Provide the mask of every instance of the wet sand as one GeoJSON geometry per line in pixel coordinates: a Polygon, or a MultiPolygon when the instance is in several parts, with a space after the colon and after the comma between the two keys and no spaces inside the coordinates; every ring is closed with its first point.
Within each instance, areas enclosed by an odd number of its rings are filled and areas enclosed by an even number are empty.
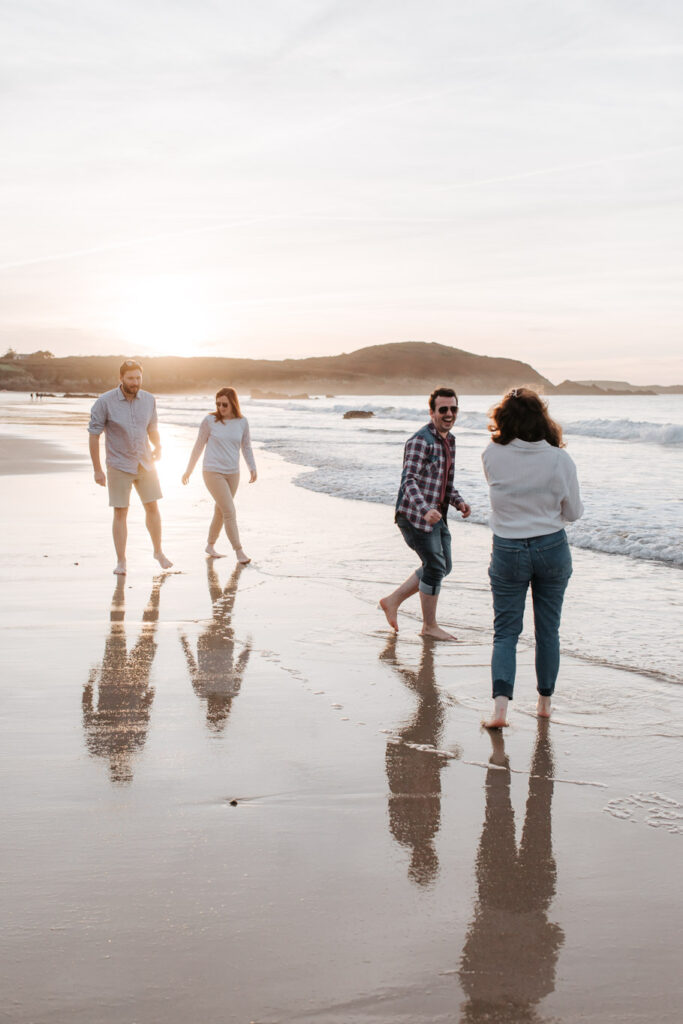
{"type": "MultiPolygon", "coordinates": [[[[211,508],[198,473],[186,489],[177,482],[187,455],[185,434],[164,432],[165,546],[178,571],[157,574],[138,504],[130,511],[129,576],[115,581],[106,493],[94,485],[87,466],[5,477],[2,489],[3,731],[5,925],[1,942],[4,1013],[11,1024],[184,1024],[188,1021],[348,1024],[371,1022],[679,1022],[683,987],[679,965],[682,820],[680,687],[565,657],[553,721],[547,726],[533,718],[532,651],[523,650],[511,727],[494,741],[479,725],[489,705],[489,623],[468,620],[468,592],[486,586],[481,550],[454,524],[456,571],[443,592],[442,617],[461,638],[452,646],[421,641],[416,602],[402,618],[399,638],[391,636],[375,601],[411,570],[412,561],[384,507],[337,500],[292,486],[292,466],[257,451],[260,480],[240,487],[237,500],[243,542],[254,561],[241,571],[228,559],[207,563],[202,552],[211,508]]],[[[60,443],[87,445],[81,428],[62,426],[60,443]]],[[[568,600],[580,600],[575,578],[568,600]]]]}
{"type": "Polygon", "coordinates": [[[0,437],[0,476],[9,475],[38,474],[61,472],[68,468],[73,468],[85,461],[83,456],[79,456],[51,442],[37,439],[6,435],[0,437]]]}

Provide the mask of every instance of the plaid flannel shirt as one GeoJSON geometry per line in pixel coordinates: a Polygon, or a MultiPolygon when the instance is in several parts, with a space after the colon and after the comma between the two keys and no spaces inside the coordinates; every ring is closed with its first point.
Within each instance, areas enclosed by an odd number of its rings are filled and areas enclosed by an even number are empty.
{"type": "MultiPolygon", "coordinates": [[[[412,525],[425,532],[432,532],[433,526],[425,522],[424,516],[430,509],[439,508],[443,477],[446,470],[446,457],[435,427],[430,422],[409,438],[405,445],[402,477],[396,507],[396,513],[403,513],[412,525]],[[434,436],[433,443],[425,437],[426,430],[434,436]]],[[[449,446],[451,455],[451,464],[445,492],[445,504],[456,506],[464,500],[453,486],[455,457],[455,437],[449,432],[445,440],[449,446]]]]}

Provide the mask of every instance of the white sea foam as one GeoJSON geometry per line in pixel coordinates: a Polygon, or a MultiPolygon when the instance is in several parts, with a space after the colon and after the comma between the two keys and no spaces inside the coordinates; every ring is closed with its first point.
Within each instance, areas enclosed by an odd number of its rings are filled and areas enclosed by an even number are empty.
{"type": "Polygon", "coordinates": [[[639,792],[626,797],[611,800],[604,809],[608,813],[616,818],[635,822],[641,821],[653,828],[661,828],[673,834],[683,834],[683,805],[676,800],[656,792],[639,792]]]}
{"type": "Polygon", "coordinates": [[[563,423],[564,434],[623,441],[635,441],[665,445],[683,445],[683,425],[672,423],[656,423],[645,421],[635,421],[628,419],[594,419],[582,421],[563,423]]]}

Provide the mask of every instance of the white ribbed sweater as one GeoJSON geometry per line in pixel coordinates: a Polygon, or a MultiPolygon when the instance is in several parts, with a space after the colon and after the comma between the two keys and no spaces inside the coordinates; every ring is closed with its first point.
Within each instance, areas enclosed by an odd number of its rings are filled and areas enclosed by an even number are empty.
{"type": "Polygon", "coordinates": [[[576,470],[573,460],[564,449],[554,447],[545,441],[529,442],[515,439],[506,445],[490,443],[481,456],[490,491],[491,512],[489,524],[494,533],[500,537],[519,539],[545,535],[561,530],[567,522],[573,522],[582,516],[583,510],[576,470]]]}

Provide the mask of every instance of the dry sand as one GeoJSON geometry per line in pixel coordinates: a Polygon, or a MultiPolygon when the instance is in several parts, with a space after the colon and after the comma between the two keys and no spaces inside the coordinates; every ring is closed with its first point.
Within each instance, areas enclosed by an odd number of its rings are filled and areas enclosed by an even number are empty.
{"type": "MultiPolygon", "coordinates": [[[[679,1023],[680,1009],[681,717],[679,691],[633,675],[564,658],[555,719],[547,728],[533,717],[532,652],[523,651],[512,726],[495,742],[478,724],[489,705],[489,623],[468,621],[467,588],[486,586],[480,551],[466,549],[467,531],[454,527],[457,570],[442,597],[443,620],[457,630],[458,645],[426,644],[419,639],[416,601],[392,638],[375,601],[413,567],[386,508],[316,495],[291,485],[292,467],[258,452],[260,480],[238,491],[238,515],[251,565],[238,571],[230,558],[207,564],[202,552],[211,507],[198,473],[186,489],[177,482],[188,452],[173,431],[165,431],[165,545],[178,573],[156,574],[138,504],[131,511],[128,578],[116,584],[105,491],[96,487],[86,466],[51,474],[14,475],[13,444],[0,446],[8,473],[2,483],[4,879],[2,970],[4,1018],[13,1024],[153,1024],[436,1022],[679,1023]],[[590,701],[603,693],[624,694],[622,716],[606,720],[590,701]],[[654,692],[664,706],[659,716],[637,714],[654,692]]],[[[83,434],[64,426],[62,443],[87,445],[83,434]]],[[[30,457],[41,467],[48,453],[35,443],[30,457]]]]}

